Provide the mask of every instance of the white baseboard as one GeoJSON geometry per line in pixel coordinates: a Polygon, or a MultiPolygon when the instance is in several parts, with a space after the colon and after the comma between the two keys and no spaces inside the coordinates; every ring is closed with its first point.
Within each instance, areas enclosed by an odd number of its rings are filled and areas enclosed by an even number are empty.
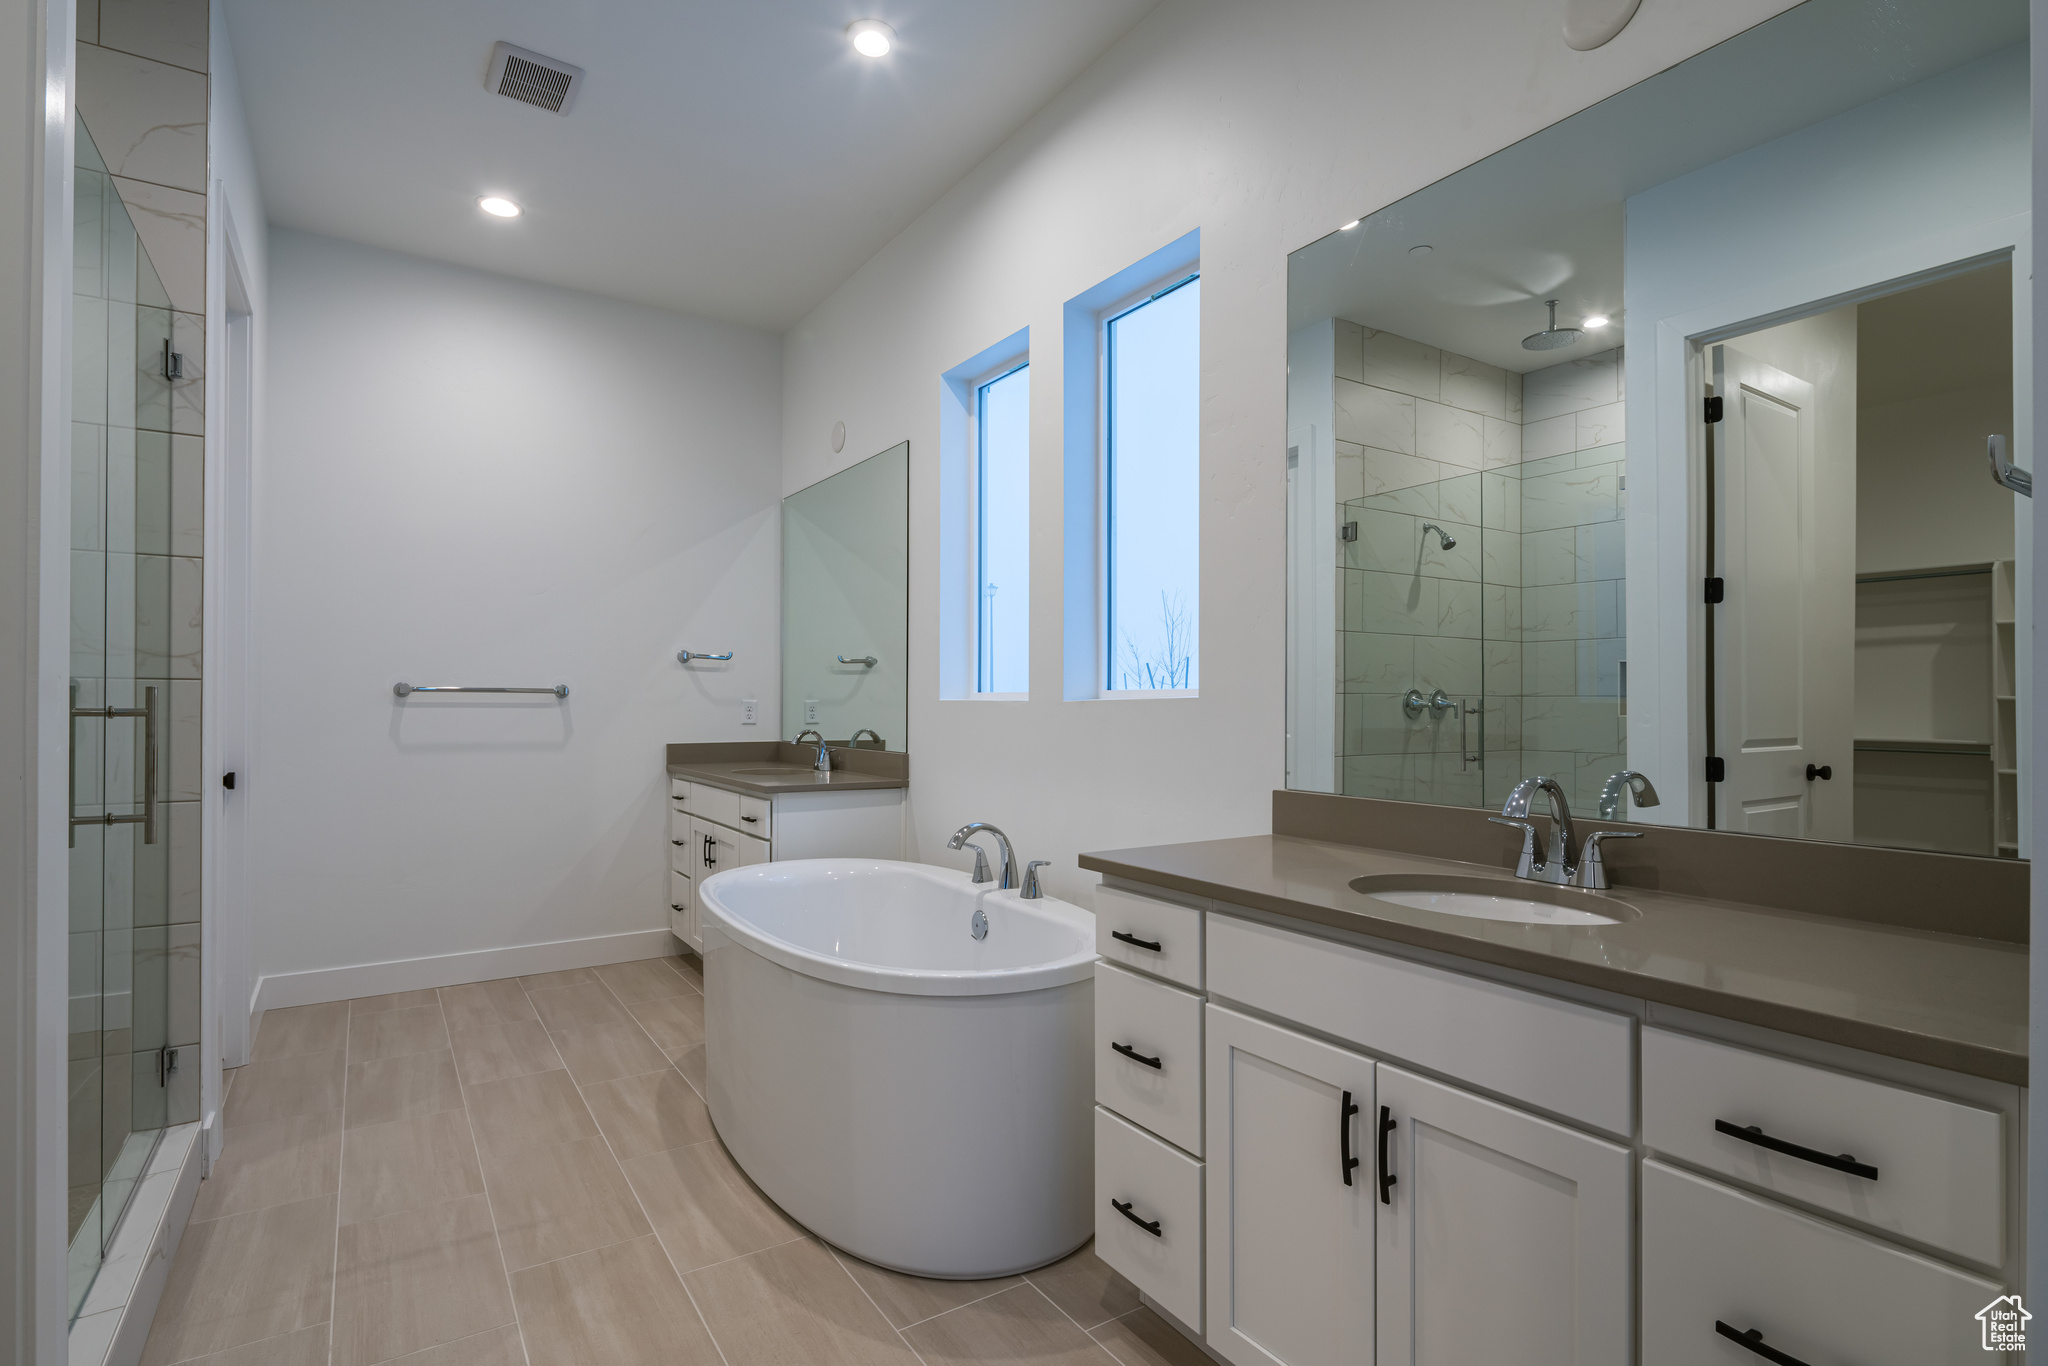
{"type": "Polygon", "coordinates": [[[610,935],[265,976],[258,982],[251,1004],[252,1026],[267,1010],[600,965],[677,954],[681,943],[669,929],[661,928],[610,935]]]}

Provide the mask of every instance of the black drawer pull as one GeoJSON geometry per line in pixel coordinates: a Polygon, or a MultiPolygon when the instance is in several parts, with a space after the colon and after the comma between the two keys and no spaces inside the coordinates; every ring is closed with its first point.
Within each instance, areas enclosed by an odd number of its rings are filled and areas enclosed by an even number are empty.
{"type": "Polygon", "coordinates": [[[1388,1106],[1381,1105],[1378,1135],[1378,1167],[1379,1193],[1382,1204],[1391,1205],[1391,1189],[1397,1182],[1397,1178],[1390,1168],[1389,1155],[1389,1138],[1397,1125],[1388,1106]]]}
{"type": "Polygon", "coordinates": [[[1717,1118],[1714,1125],[1716,1131],[1752,1144],[1825,1167],[1872,1180],[1878,1179],[1879,1168],[1859,1162],[1850,1154],[1831,1155],[1765,1134],[1758,1126],[1741,1127],[1717,1118]]]}
{"type": "Polygon", "coordinates": [[[672,910],[679,913],[684,912],[687,908],[681,904],[672,903],[672,910]]]}
{"type": "Polygon", "coordinates": [[[1160,1057],[1148,1057],[1137,1052],[1132,1046],[1112,1041],[1111,1046],[1112,1050],[1138,1063],[1154,1069],[1161,1069],[1162,1063],[1160,1057]]]}
{"type": "Polygon", "coordinates": [[[1360,1163],[1360,1159],[1352,1156],[1350,1142],[1351,1129],[1350,1118],[1359,1113],[1359,1108],[1353,1101],[1351,1091],[1343,1091],[1340,1109],[1340,1166],[1343,1183],[1347,1186],[1353,1185],[1352,1172],[1360,1163]]]}
{"type": "Polygon", "coordinates": [[[1804,1361],[1764,1344],[1761,1330],[1755,1329],[1740,1331],[1720,1320],[1715,1321],[1715,1331],[1720,1335],[1736,1343],[1751,1352],[1779,1366],[1809,1366],[1804,1361]]]}
{"type": "Polygon", "coordinates": [[[1112,938],[1140,948],[1155,952],[1161,951],[1162,946],[1160,942],[1144,940],[1122,931],[1112,931],[1112,938]]]}
{"type": "Polygon", "coordinates": [[[672,844],[679,846],[684,845],[685,841],[680,839],[672,839],[672,844]]]}
{"type": "Polygon", "coordinates": [[[1155,1237],[1163,1237],[1159,1220],[1147,1221],[1140,1218],[1133,1212],[1133,1202],[1121,1202],[1111,1198],[1111,1206],[1136,1225],[1155,1237]]]}

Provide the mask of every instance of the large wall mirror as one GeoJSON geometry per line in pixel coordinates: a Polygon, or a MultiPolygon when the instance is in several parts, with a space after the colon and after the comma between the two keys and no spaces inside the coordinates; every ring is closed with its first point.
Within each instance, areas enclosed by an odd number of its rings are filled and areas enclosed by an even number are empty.
{"type": "Polygon", "coordinates": [[[2031,468],[2028,27],[2025,0],[1813,0],[1292,254],[1289,273],[1289,786],[1457,806],[1497,806],[1524,776],[1554,776],[1577,814],[1988,856],[2026,857],[2031,500],[1994,475],[1999,460],[2031,468]],[[1629,769],[1659,804],[1638,808],[1612,776],[1629,769]]]}
{"type": "Polygon", "coordinates": [[[907,734],[908,442],[886,450],[782,500],[782,683],[785,738],[813,729],[833,744],[905,751],[907,734]]]}

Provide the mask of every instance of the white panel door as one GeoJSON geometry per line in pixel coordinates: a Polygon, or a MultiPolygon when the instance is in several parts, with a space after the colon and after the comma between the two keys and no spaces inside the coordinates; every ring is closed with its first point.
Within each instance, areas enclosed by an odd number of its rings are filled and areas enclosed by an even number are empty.
{"type": "Polygon", "coordinates": [[[702,819],[692,819],[692,853],[695,876],[698,880],[724,870],[769,861],[769,844],[702,819]]]}
{"type": "Polygon", "coordinates": [[[1628,1150],[1382,1063],[1372,1131],[1384,1134],[1385,1163],[1371,1184],[1385,1183],[1378,1213],[1378,1341],[1380,1366],[1461,1366],[1497,1362],[1525,1366],[1623,1366],[1632,1360],[1631,1156],[1628,1150]]]}
{"type": "Polygon", "coordinates": [[[1374,1361],[1374,1217],[1370,1121],[1374,1111],[1374,1061],[1360,1055],[1212,1005],[1207,1008],[1208,1295],[1206,1339],[1213,1350],[1239,1366],[1366,1366],[1374,1361]]]}
{"type": "Polygon", "coordinates": [[[1847,841],[1853,836],[1854,619],[1825,607],[1826,589],[1853,581],[1853,540],[1822,529],[1834,519],[1855,517],[1855,488],[1824,487],[1817,478],[1815,385],[1722,345],[1715,349],[1715,392],[1724,398],[1723,417],[1715,440],[1714,571],[1724,582],[1725,601],[1714,608],[1714,752],[1726,765],[1716,798],[1716,827],[1756,834],[1847,841]],[[1830,780],[1807,777],[1809,765],[1830,767],[1830,780]],[[1831,547],[1848,546],[1847,558],[1831,547]]]}

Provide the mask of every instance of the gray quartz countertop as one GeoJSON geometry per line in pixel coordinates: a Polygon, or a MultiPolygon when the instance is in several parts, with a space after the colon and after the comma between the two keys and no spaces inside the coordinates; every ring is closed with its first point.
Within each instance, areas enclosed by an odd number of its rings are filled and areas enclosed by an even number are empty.
{"type": "Polygon", "coordinates": [[[699,762],[667,765],[670,778],[702,783],[765,798],[792,793],[828,790],[907,789],[908,779],[840,767],[827,774],[819,773],[809,766],[752,760],[735,762],[699,762]]]}
{"type": "Polygon", "coordinates": [[[2025,944],[1629,887],[1607,892],[1641,914],[1612,925],[1554,926],[1480,920],[1395,905],[1350,888],[1351,879],[1369,874],[1490,878],[1507,895],[1527,886],[1499,867],[1285,835],[1260,835],[1084,854],[1079,866],[1107,875],[1242,905],[1288,917],[2017,1085],[2027,1084],[2028,949],[2025,944]]]}

